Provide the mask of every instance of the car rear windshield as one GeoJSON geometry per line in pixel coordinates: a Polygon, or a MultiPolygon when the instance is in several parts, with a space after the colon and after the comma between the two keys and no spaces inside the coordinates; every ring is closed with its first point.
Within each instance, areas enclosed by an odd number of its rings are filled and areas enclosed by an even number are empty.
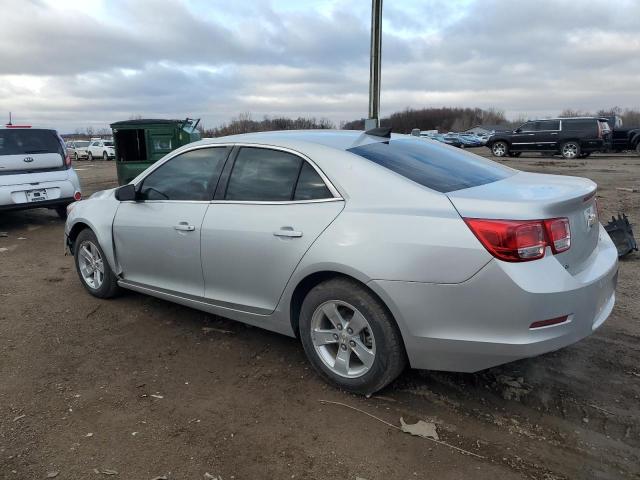
{"type": "Polygon", "coordinates": [[[79,142],[75,142],[76,149],[78,147],[83,148],[88,146],[90,142],[86,141],[77,141],[79,142]]]}
{"type": "Polygon", "coordinates": [[[0,156],[5,155],[20,155],[50,153],[58,153],[64,156],[61,144],[56,134],[53,130],[30,129],[0,129],[0,156]]]}
{"type": "Polygon", "coordinates": [[[445,193],[490,183],[509,177],[515,173],[512,169],[472,154],[455,150],[450,147],[419,139],[399,139],[386,142],[373,143],[356,147],[347,151],[358,155],[387,168],[419,184],[439,192],[445,193]]]}

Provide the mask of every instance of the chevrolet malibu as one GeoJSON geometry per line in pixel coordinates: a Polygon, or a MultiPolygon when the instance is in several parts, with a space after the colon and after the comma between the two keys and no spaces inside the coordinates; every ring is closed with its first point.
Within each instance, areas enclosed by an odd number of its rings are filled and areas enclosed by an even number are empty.
{"type": "Polygon", "coordinates": [[[341,131],[313,131],[257,133],[198,141],[172,152],[123,187],[94,194],[91,198],[71,205],[65,230],[66,244],[74,256],[80,281],[91,295],[109,299],[125,288],[299,338],[312,366],[323,378],[348,391],[369,394],[382,388],[398,376],[408,363],[413,368],[471,372],[562,348],[585,337],[601,326],[614,308],[618,253],[597,218],[596,185],[588,179],[521,172],[438,142],[376,130],[367,132],[341,131]]]}

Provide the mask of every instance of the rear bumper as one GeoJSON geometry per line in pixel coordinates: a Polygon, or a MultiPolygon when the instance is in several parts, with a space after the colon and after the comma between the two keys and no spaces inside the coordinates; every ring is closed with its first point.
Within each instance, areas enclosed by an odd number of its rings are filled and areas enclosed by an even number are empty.
{"type": "MultiPolygon", "coordinates": [[[[64,173],[65,179],[59,179],[47,181],[47,173],[17,175],[22,183],[6,182],[11,184],[0,185],[0,211],[29,209],[36,208],[53,208],[74,202],[74,194],[81,191],[78,179],[76,173],[70,169],[64,173]],[[46,200],[30,202],[26,193],[33,190],[42,190],[46,191],[46,200]]],[[[59,175],[60,171],[55,173],[59,175]]]]}
{"type": "Polygon", "coordinates": [[[587,268],[575,275],[570,275],[552,255],[538,261],[513,264],[493,260],[468,281],[458,284],[432,284],[373,280],[370,285],[388,305],[399,324],[411,366],[415,368],[467,372],[473,372],[516,360],[556,350],[576,342],[589,335],[604,323],[614,307],[618,267],[615,247],[601,226],[600,239],[587,268]],[[533,322],[560,317],[568,314],[568,320],[561,324],[534,329],[528,328],[533,322]]]}
{"type": "Polygon", "coordinates": [[[0,212],[4,211],[21,210],[40,208],[56,208],[61,206],[65,206],[75,201],[73,197],[69,198],[60,198],[53,200],[49,200],[36,202],[20,203],[8,205],[0,205],[0,212]]]}

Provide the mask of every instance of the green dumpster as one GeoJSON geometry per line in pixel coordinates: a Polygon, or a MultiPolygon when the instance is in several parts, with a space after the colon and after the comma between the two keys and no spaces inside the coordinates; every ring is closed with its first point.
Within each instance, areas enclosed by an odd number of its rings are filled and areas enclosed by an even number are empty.
{"type": "Polygon", "coordinates": [[[152,119],[138,119],[116,122],[110,125],[113,133],[115,149],[118,182],[121,186],[129,182],[156,161],[177,148],[200,139],[200,133],[195,129],[200,121],[188,118],[184,120],[152,119]]]}

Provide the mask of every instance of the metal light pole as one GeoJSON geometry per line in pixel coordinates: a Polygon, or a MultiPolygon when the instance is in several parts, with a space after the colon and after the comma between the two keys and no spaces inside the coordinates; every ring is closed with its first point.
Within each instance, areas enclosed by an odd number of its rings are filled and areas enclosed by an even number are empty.
{"type": "Polygon", "coordinates": [[[382,35],[382,16],[383,0],[372,0],[371,38],[370,61],[369,111],[369,117],[365,122],[365,130],[373,128],[379,127],[380,88],[381,82],[381,57],[382,35]]]}

